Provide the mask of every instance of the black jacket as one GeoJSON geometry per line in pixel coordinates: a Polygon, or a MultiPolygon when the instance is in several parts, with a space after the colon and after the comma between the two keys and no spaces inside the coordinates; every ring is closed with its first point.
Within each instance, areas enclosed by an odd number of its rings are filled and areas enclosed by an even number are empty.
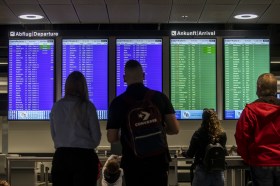
{"type": "MultiPolygon", "coordinates": [[[[195,157],[195,159],[194,163],[197,164],[202,164],[204,159],[206,146],[211,143],[211,138],[206,128],[202,127],[200,127],[193,135],[190,144],[189,148],[184,154],[183,152],[183,156],[191,158],[195,157]]],[[[225,149],[226,152],[226,147],[225,147],[227,139],[226,133],[224,132],[219,136],[219,140],[215,141],[221,144],[225,149]]]]}

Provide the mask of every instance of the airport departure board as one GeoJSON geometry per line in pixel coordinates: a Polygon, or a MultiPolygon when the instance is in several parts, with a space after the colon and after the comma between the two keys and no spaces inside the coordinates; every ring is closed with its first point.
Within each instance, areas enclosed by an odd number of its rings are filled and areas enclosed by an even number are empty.
{"type": "Polygon", "coordinates": [[[171,81],[171,100],[176,112],[177,119],[202,119],[202,113],[204,108],[212,108],[216,110],[216,39],[170,39],[171,61],[171,71],[170,75],[171,81]]]}
{"type": "Polygon", "coordinates": [[[148,88],[156,90],[162,92],[162,39],[117,39],[116,44],[116,55],[117,59],[116,70],[116,94],[119,95],[126,91],[127,86],[123,79],[124,70],[126,62],[131,59],[136,60],[140,62],[143,68],[145,74],[145,78],[144,83],[148,88]]]}
{"type": "Polygon", "coordinates": [[[34,39],[27,40],[9,40],[9,61],[8,66],[9,70],[8,81],[8,120],[48,120],[50,112],[54,102],[54,52],[54,40],[50,39],[40,39],[36,40],[34,39]]]}
{"type": "Polygon", "coordinates": [[[62,42],[62,95],[66,94],[65,93],[65,83],[68,76],[71,72],[75,71],[79,71],[83,73],[87,81],[88,88],[89,94],[89,98],[94,104],[96,106],[98,118],[101,120],[103,119],[107,119],[108,105],[108,39],[63,39],[62,42]]]}
{"type": "Polygon", "coordinates": [[[225,119],[238,119],[247,102],[250,103],[257,99],[256,92],[256,83],[259,75],[270,72],[270,60],[269,43],[269,39],[224,39],[224,61],[225,85],[224,83],[225,91],[225,95],[224,97],[225,101],[224,105],[225,109],[224,116],[225,119]]]}

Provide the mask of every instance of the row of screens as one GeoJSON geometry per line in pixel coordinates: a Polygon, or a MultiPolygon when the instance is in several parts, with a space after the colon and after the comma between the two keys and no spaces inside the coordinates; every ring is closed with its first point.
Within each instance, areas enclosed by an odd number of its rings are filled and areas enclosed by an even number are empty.
{"type": "MultiPolygon", "coordinates": [[[[54,86],[55,82],[54,56],[55,46],[53,39],[44,39],[34,40],[9,40],[9,47],[8,120],[48,120],[50,111],[55,100],[54,86]]],[[[170,99],[176,111],[176,118],[181,119],[201,119],[203,108],[216,108],[217,103],[216,88],[216,39],[170,39],[170,99]]],[[[224,108],[224,119],[238,119],[246,103],[251,102],[256,99],[256,80],[259,75],[270,71],[269,39],[224,39],[224,108]]],[[[82,71],[87,80],[90,100],[95,104],[99,119],[107,119],[108,104],[108,39],[62,39],[62,95],[64,95],[64,87],[67,76],[74,70],[82,71]]],[[[162,39],[116,39],[116,96],[126,91],[126,85],[123,80],[124,66],[129,59],[137,59],[142,65],[146,75],[144,84],[152,89],[162,91],[163,80],[162,59],[162,39]]]]}

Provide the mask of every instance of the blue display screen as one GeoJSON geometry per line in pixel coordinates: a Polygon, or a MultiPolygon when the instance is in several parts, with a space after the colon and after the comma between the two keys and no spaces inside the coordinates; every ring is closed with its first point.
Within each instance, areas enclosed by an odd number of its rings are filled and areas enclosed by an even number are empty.
{"type": "Polygon", "coordinates": [[[143,68],[145,75],[144,85],[151,89],[153,89],[162,92],[162,39],[117,39],[116,44],[117,42],[117,50],[116,54],[117,58],[116,71],[116,94],[119,95],[126,91],[127,85],[123,79],[125,63],[131,59],[136,60],[140,62],[143,68]]]}
{"type": "Polygon", "coordinates": [[[9,61],[8,90],[9,94],[8,99],[8,120],[48,120],[50,111],[54,102],[54,40],[50,39],[30,40],[9,40],[9,61]]]}
{"type": "Polygon", "coordinates": [[[89,92],[89,99],[93,102],[96,107],[99,120],[100,119],[107,119],[108,105],[108,39],[63,39],[62,42],[62,94],[64,97],[65,91],[65,83],[68,76],[71,72],[75,71],[79,71],[83,73],[87,81],[88,88],[89,92]]]}

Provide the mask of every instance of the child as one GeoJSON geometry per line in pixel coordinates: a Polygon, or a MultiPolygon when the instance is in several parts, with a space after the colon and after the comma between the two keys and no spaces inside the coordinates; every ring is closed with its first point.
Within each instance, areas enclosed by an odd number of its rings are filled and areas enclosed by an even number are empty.
{"type": "Polygon", "coordinates": [[[116,155],[111,155],[107,160],[103,168],[102,169],[102,186],[122,186],[123,169],[121,168],[120,167],[120,157],[116,155]]]}
{"type": "Polygon", "coordinates": [[[10,185],[7,181],[3,180],[0,180],[0,186],[10,186],[10,185]]]}

